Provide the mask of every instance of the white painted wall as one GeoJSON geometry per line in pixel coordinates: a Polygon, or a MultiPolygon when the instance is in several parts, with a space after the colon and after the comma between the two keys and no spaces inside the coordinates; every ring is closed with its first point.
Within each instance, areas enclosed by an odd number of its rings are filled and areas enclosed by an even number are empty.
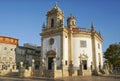
{"type": "Polygon", "coordinates": [[[103,67],[103,57],[102,48],[102,44],[96,40],[95,40],[96,52],[96,56],[97,68],[99,67],[98,55],[100,52],[101,58],[101,64],[103,67]],[[100,49],[98,49],[98,42],[100,45],[100,49]]]}
{"type": "Polygon", "coordinates": [[[6,61],[7,62],[11,63],[9,69],[12,69],[14,64],[16,60],[14,59],[16,58],[15,51],[16,45],[10,44],[0,43],[0,69],[2,69],[2,64],[5,63],[6,65],[6,61]],[[4,49],[6,46],[7,49],[6,50],[4,49]],[[4,60],[4,58],[5,58],[5,59],[4,60]],[[10,60],[10,58],[11,58],[11,59],[10,60]]]}
{"type": "Polygon", "coordinates": [[[79,67],[80,61],[80,57],[79,59],[81,53],[82,54],[87,54],[88,58],[89,56],[88,61],[88,67],[90,67],[92,60],[92,49],[91,38],[85,37],[73,37],[73,63],[75,67],[79,67]],[[80,45],[80,41],[83,40],[87,42],[87,47],[85,48],[81,48],[80,45]]]}
{"type": "MultiPolygon", "coordinates": [[[[66,60],[68,63],[68,36],[66,39],[64,36],[64,51],[63,55],[64,63],[64,65],[66,60]]],[[[68,66],[68,65],[67,64],[67,66],[68,66]]]]}
{"type": "Polygon", "coordinates": [[[3,57],[7,58],[6,59],[6,61],[10,62],[12,62],[10,63],[15,62],[15,51],[16,45],[8,44],[0,43],[0,62],[5,62],[5,60],[3,60],[3,57]],[[5,46],[7,48],[8,49],[4,50],[5,46]],[[10,60],[10,56],[12,59],[13,60],[10,60]],[[11,51],[11,49],[12,49],[12,50],[11,51]]]}
{"type": "MultiPolygon", "coordinates": [[[[62,48],[61,45],[61,36],[59,35],[55,36],[51,36],[47,38],[43,38],[43,58],[46,58],[46,53],[51,50],[55,50],[57,54],[57,57],[61,57],[61,49],[62,48]],[[54,44],[51,46],[49,43],[50,38],[54,38],[54,44]]],[[[61,65],[60,64],[60,60],[61,58],[58,60],[57,61],[57,66],[61,65]]]]}
{"type": "Polygon", "coordinates": [[[100,45],[100,50],[101,54],[100,52],[101,56],[101,66],[103,66],[103,54],[102,43],[100,45]]]}
{"type": "MultiPolygon", "coordinates": [[[[85,37],[79,36],[81,37],[74,37],[72,38],[73,44],[73,50],[72,48],[73,54],[73,61],[74,67],[79,67],[80,61],[80,54],[84,54],[88,56],[88,68],[92,67],[91,66],[91,62],[93,61],[92,58],[92,41],[90,37],[85,37]],[[87,45],[87,47],[80,47],[80,41],[86,41],[87,45]]],[[[47,51],[54,50],[56,51],[58,57],[60,57],[59,61],[58,59],[57,62],[57,66],[59,66],[61,62],[61,53],[62,55],[61,48],[62,50],[61,43],[62,43],[61,40],[61,36],[59,35],[55,36],[52,36],[47,38],[43,38],[43,58],[46,58],[46,55],[47,51]],[[55,40],[53,45],[51,45],[53,46],[49,45],[49,42],[50,38],[54,38],[54,40],[55,40]]],[[[65,38],[64,36],[64,50],[63,55],[64,63],[65,65],[65,61],[68,61],[68,47],[69,49],[68,44],[68,40],[69,42],[68,38],[65,38]]],[[[96,57],[97,61],[96,59],[97,64],[97,68],[99,66],[98,57],[98,53],[102,54],[101,55],[101,62],[103,66],[102,49],[102,45],[100,42],[100,49],[98,49],[98,42],[99,41],[95,40],[96,55],[96,57]]]]}

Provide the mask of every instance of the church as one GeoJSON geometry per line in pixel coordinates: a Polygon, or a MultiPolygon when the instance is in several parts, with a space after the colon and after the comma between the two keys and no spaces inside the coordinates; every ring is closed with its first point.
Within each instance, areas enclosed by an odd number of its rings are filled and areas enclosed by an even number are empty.
{"type": "MultiPolygon", "coordinates": [[[[67,26],[64,25],[64,18],[65,20],[64,12],[59,8],[57,4],[55,4],[55,5],[52,9],[47,12],[46,17],[46,23],[43,24],[41,35],[41,42],[42,62],[44,62],[46,70],[49,71],[56,68],[56,71],[61,70],[62,74],[61,75],[63,76],[67,76],[72,75],[72,76],[80,74],[85,76],[94,74],[93,73],[93,71],[99,71],[103,66],[103,61],[102,44],[103,40],[100,33],[99,33],[95,31],[93,23],[92,23],[90,28],[82,28],[77,26],[76,23],[77,23],[76,20],[75,16],[71,15],[68,17],[67,22],[67,26]],[[54,65],[53,63],[55,62],[55,67],[52,66],[54,65]],[[82,69],[82,72],[80,72],[80,69],[82,69]],[[72,69],[72,73],[71,71],[72,69]]],[[[55,76],[57,77],[59,75],[60,78],[60,73],[59,71],[55,76]]]]}

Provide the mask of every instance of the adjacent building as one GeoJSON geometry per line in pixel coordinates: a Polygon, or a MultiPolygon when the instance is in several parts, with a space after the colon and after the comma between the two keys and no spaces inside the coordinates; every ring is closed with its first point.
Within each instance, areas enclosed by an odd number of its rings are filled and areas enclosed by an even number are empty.
{"type": "Polygon", "coordinates": [[[15,68],[14,66],[16,65],[16,59],[15,61],[16,56],[15,52],[16,48],[18,45],[18,39],[10,37],[2,36],[0,36],[0,70],[11,70],[15,68]]]}
{"type": "Polygon", "coordinates": [[[30,66],[31,66],[32,62],[32,60],[35,60],[35,69],[39,69],[40,63],[41,50],[40,52],[41,48],[41,47],[30,43],[26,43],[22,46],[18,46],[16,49],[16,60],[17,68],[19,68],[20,62],[23,62],[24,63],[24,67],[27,68],[30,66]]]}

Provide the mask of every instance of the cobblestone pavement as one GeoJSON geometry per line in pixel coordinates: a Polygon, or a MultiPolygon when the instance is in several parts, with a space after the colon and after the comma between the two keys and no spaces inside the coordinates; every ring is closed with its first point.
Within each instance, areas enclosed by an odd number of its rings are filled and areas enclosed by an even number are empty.
{"type": "Polygon", "coordinates": [[[0,81],[120,81],[120,77],[115,78],[115,76],[103,76],[105,77],[98,76],[84,77],[80,77],[76,76],[78,77],[72,77],[60,79],[55,79],[57,80],[46,78],[34,78],[36,77],[32,78],[22,78],[8,77],[0,77],[0,81]]]}

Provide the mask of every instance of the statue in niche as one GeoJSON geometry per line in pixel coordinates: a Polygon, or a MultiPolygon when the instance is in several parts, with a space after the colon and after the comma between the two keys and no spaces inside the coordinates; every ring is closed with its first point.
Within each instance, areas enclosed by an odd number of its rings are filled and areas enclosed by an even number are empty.
{"type": "Polygon", "coordinates": [[[73,72],[74,74],[74,70],[73,65],[71,60],[68,68],[69,76],[72,76],[73,72]]]}
{"type": "Polygon", "coordinates": [[[59,19],[58,26],[59,27],[63,26],[63,20],[61,19],[59,19]]]}

